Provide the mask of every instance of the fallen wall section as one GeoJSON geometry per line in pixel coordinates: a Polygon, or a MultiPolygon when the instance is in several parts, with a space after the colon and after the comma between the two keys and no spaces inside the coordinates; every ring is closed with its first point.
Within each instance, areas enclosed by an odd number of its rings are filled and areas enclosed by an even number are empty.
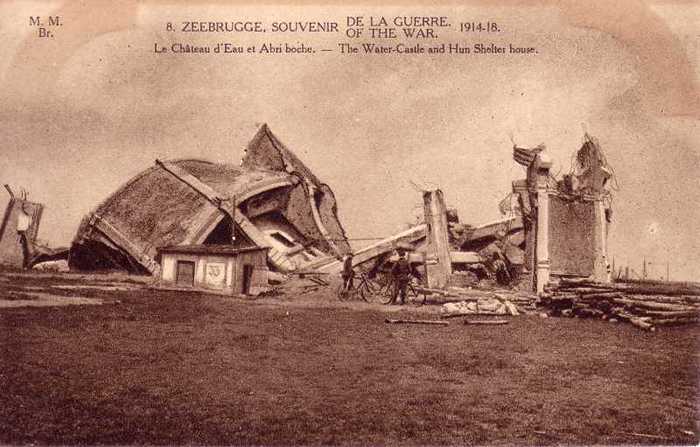
{"type": "Polygon", "coordinates": [[[16,196],[8,185],[4,185],[11,197],[6,209],[0,227],[0,264],[20,268],[29,268],[32,255],[32,248],[35,244],[44,207],[42,204],[29,201],[25,197],[21,198],[16,196]]]}

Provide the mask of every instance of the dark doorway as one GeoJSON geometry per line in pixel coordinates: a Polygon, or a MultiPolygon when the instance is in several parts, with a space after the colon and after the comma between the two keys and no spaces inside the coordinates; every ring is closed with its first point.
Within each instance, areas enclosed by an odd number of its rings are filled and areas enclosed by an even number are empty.
{"type": "Polygon", "coordinates": [[[250,295],[250,289],[252,281],[253,270],[253,266],[247,264],[243,266],[242,294],[246,295],[250,295]]]}
{"type": "Polygon", "coordinates": [[[195,263],[191,261],[177,261],[177,265],[176,282],[178,285],[189,286],[194,286],[195,263]]]}

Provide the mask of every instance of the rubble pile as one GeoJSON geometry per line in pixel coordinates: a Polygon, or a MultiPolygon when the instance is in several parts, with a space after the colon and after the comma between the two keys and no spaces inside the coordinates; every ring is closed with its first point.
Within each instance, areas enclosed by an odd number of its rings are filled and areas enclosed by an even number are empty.
{"type": "Polygon", "coordinates": [[[441,318],[465,315],[511,315],[516,316],[520,314],[516,307],[510,302],[506,300],[502,301],[491,297],[479,298],[470,301],[464,301],[453,303],[447,303],[442,306],[441,311],[441,318]]]}
{"type": "Polygon", "coordinates": [[[644,282],[614,283],[606,284],[583,280],[562,279],[558,284],[551,284],[542,295],[539,304],[550,309],[552,315],[559,316],[606,319],[612,321],[622,321],[630,323],[644,330],[654,331],[657,326],[666,326],[690,324],[697,324],[700,318],[700,287],[692,284],[677,284],[644,282]]]}
{"type": "Polygon", "coordinates": [[[426,296],[430,296],[429,300],[438,303],[443,303],[440,312],[443,318],[466,315],[511,315],[515,316],[525,313],[534,312],[537,298],[533,295],[515,291],[498,289],[493,290],[471,289],[456,287],[449,287],[445,289],[434,289],[418,287],[417,291],[426,296]]]}

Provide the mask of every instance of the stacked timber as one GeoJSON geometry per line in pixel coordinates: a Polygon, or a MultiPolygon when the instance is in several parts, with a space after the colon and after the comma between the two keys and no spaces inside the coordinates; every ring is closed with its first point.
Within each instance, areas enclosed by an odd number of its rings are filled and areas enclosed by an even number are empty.
{"type": "Polygon", "coordinates": [[[605,284],[582,280],[562,279],[559,283],[546,288],[546,292],[541,297],[540,304],[549,308],[553,315],[576,317],[589,317],[628,322],[640,328],[653,331],[658,326],[697,324],[700,319],[700,287],[693,284],[649,283],[617,283],[605,284]]]}

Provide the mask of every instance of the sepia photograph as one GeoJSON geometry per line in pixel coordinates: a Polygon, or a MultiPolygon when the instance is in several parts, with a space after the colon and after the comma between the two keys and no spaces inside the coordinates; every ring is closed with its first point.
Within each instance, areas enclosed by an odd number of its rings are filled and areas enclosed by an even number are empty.
{"type": "Polygon", "coordinates": [[[692,0],[565,0],[276,2],[152,0],[6,0],[0,8],[0,445],[256,445],[260,446],[609,445],[698,445],[700,441],[700,210],[700,3],[692,0]]]}

